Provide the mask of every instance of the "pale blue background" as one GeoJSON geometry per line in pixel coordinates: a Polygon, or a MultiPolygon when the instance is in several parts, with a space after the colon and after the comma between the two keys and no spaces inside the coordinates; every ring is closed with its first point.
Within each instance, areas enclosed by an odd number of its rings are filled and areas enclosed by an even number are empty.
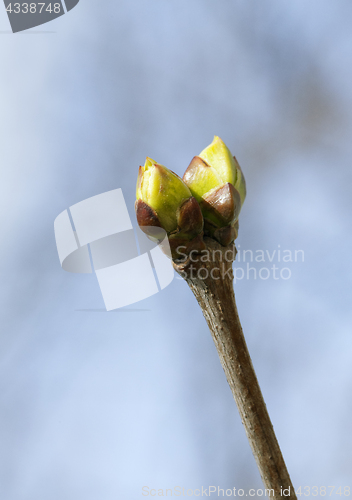
{"type": "Polygon", "coordinates": [[[148,155],[182,175],[191,159],[219,134],[237,157],[247,177],[248,195],[240,220],[239,243],[243,249],[304,249],[306,262],[293,264],[291,280],[240,281],[235,288],[242,323],[260,383],[294,484],[298,486],[352,486],[352,378],[351,303],[352,5],[350,0],[219,0],[140,0],[113,2],[82,0],[69,14],[30,33],[11,35],[5,9],[0,9],[1,102],[1,234],[0,441],[0,497],[5,500],[139,500],[142,486],[163,488],[217,485],[223,488],[261,488],[261,480],[204,319],[185,283],[177,280],[160,294],[118,312],[85,312],[78,309],[103,309],[103,301],[94,275],[72,275],[59,268],[52,223],[58,214],[71,205],[98,193],[122,187],[132,217],[137,168],[148,155]]]}

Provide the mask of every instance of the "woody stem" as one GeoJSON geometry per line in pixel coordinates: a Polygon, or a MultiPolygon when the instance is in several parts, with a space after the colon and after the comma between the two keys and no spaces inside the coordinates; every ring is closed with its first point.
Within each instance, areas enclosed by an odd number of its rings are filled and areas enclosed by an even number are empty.
{"type": "Polygon", "coordinates": [[[263,482],[266,488],[274,491],[275,496],[284,496],[290,500],[297,499],[263,398],[242,330],[237,310],[232,282],[233,278],[232,265],[236,252],[234,245],[223,247],[214,240],[209,238],[203,238],[207,246],[208,258],[203,262],[198,258],[198,262],[189,259],[183,264],[174,263],[175,270],[187,281],[201,308],[208,325],[218,352],[223,369],[235,400],[255,459],[263,482]]]}

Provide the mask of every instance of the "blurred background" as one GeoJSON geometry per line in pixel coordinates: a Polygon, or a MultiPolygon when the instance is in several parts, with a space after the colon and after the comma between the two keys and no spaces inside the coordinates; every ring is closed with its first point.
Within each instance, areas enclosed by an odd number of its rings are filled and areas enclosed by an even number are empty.
{"type": "MultiPolygon", "coordinates": [[[[162,489],[180,487],[262,488],[261,480],[206,323],[186,283],[176,279],[161,294],[107,314],[95,275],[68,274],[60,268],[52,226],[56,216],[71,205],[105,191],[122,187],[132,220],[137,170],[148,155],[182,176],[191,159],[219,135],[236,156],[246,176],[248,193],[240,218],[239,249],[304,251],[304,262],[274,263],[291,269],[291,279],[241,279],[235,285],[237,303],[247,342],[273,424],[295,487],[318,486],[352,487],[351,215],[352,95],[352,5],[350,0],[220,0],[149,0],[96,2],[83,0],[69,14],[31,31],[12,35],[5,10],[0,8],[1,106],[1,202],[0,469],[0,497],[5,500],[103,500],[143,498],[142,487],[162,489]]],[[[253,264],[254,268],[271,267],[268,262],[253,264]]]]}

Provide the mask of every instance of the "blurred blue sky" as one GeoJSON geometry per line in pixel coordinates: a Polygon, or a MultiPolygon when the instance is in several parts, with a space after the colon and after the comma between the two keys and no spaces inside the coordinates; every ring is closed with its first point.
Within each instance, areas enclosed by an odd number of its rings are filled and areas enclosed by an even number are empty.
{"type": "Polygon", "coordinates": [[[54,217],[72,204],[111,189],[122,188],[132,218],[137,170],[148,155],[181,175],[194,157],[218,134],[235,154],[247,178],[248,194],[241,216],[238,243],[241,249],[304,249],[305,261],[292,264],[290,280],[241,280],[235,286],[238,308],[253,361],[294,486],[352,486],[351,242],[352,6],[350,0],[271,0],[192,0],[97,2],[82,0],[69,14],[29,32],[11,35],[5,9],[0,10],[1,104],[1,220],[0,451],[0,497],[6,500],[140,499],[142,486],[169,488],[180,485],[190,489],[213,484],[225,488],[261,488],[261,481],[206,323],[187,285],[179,279],[158,295],[114,313],[79,311],[105,307],[94,275],[72,275],[60,269],[53,232],[54,217]]]}

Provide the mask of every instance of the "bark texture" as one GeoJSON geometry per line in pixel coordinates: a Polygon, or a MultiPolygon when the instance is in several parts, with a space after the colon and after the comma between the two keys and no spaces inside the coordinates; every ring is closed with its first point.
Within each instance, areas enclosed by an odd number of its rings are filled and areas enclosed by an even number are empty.
{"type": "Polygon", "coordinates": [[[211,238],[204,238],[208,253],[197,254],[193,253],[187,261],[181,264],[174,263],[175,270],[187,281],[201,308],[210,330],[230,387],[238,408],[243,424],[265,488],[274,490],[276,497],[296,499],[295,493],[258,383],[242,330],[236,306],[233,285],[233,277],[232,264],[236,254],[235,244],[223,247],[211,238]],[[204,261],[207,254],[208,260],[204,261]]]}

